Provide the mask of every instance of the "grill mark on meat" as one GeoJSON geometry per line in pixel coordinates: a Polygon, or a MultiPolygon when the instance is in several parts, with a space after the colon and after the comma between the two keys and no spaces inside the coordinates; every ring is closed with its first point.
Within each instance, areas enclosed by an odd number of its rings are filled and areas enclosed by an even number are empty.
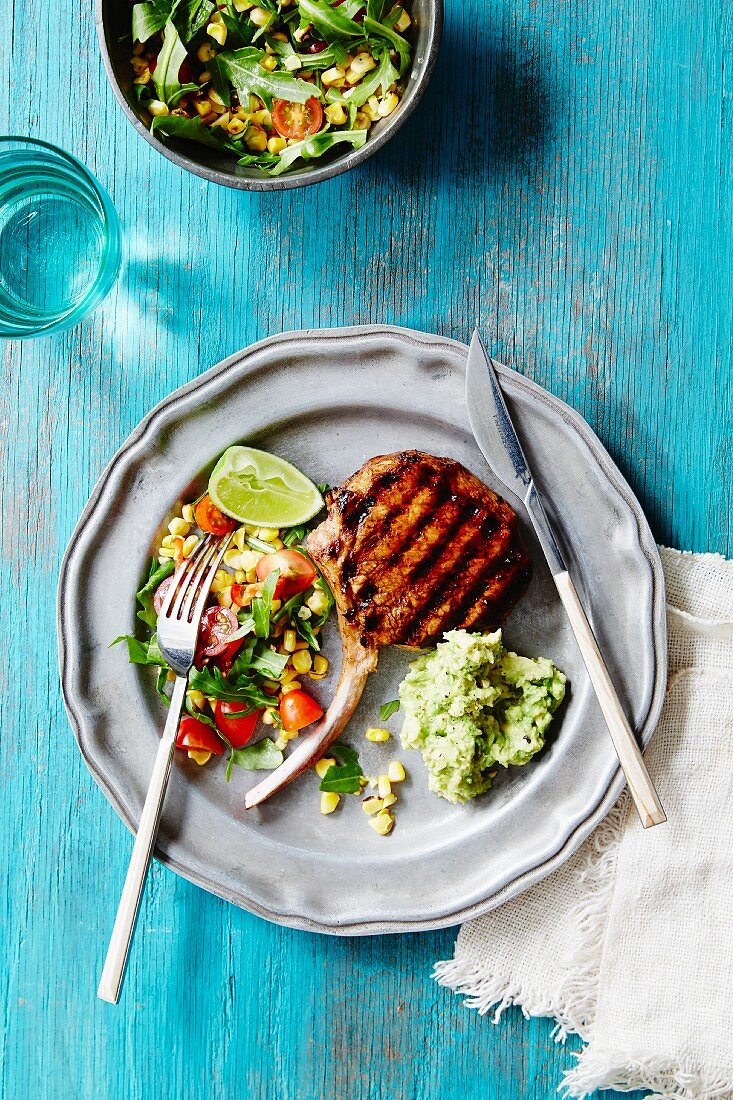
{"type": "Polygon", "coordinates": [[[371,459],[329,497],[329,516],[309,538],[309,548],[335,593],[341,619],[351,626],[365,649],[390,643],[425,644],[439,635],[441,628],[473,625],[489,621],[496,626],[523,591],[532,572],[512,508],[458,463],[414,451],[371,459]]]}
{"type": "Polygon", "coordinates": [[[439,633],[445,630],[447,621],[460,622],[466,608],[472,606],[487,589],[496,575],[495,565],[496,559],[506,554],[506,541],[513,533],[504,525],[498,535],[498,540],[491,547],[491,552],[486,556],[482,555],[480,545],[475,532],[471,533],[470,538],[461,546],[461,560],[467,555],[472,555],[465,569],[453,569],[444,576],[442,583],[433,585],[425,602],[407,626],[406,644],[416,644],[429,622],[431,626],[430,633],[439,633]],[[431,619],[437,624],[432,628],[431,619]]]}

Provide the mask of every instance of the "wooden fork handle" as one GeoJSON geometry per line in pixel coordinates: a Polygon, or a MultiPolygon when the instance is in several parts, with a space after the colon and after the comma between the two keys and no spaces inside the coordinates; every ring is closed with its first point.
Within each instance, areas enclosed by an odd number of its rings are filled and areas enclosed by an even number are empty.
{"type": "Polygon", "coordinates": [[[142,894],[157,835],[159,823],[171,768],[178,724],[185,696],[187,678],[178,676],[175,682],[165,727],[158,749],[111,937],[98,989],[99,998],[114,1004],[118,1002],[124,977],[126,965],[142,894]]]}
{"type": "Polygon", "coordinates": [[[666,816],[645,764],[639,745],[626,717],[606,666],[574,585],[568,573],[564,570],[553,577],[574,633],[595,692],[642,824],[646,828],[666,821],[666,816]]]}

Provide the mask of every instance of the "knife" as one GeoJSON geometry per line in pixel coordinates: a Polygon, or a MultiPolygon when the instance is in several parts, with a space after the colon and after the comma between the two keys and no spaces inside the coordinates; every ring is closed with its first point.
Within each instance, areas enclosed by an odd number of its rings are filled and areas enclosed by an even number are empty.
{"type": "Polygon", "coordinates": [[[489,358],[478,331],[474,330],[468,357],[466,376],[466,400],[471,428],[481,452],[497,477],[508,490],[523,501],[548,564],[577,642],[642,824],[644,828],[663,823],[666,816],[643,759],[641,751],[623,709],[549,522],[540,496],[504,400],[493,361],[489,358]]]}

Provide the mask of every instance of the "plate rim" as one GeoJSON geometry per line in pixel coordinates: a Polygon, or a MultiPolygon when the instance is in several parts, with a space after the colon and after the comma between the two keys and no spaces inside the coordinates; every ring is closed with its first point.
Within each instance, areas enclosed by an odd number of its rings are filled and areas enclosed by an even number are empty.
{"type": "MultiPolygon", "coordinates": [[[[78,748],[93,778],[130,832],[135,833],[137,820],[93,760],[85,742],[83,721],[76,707],[71,682],[73,662],[66,608],[74,571],[73,566],[80,535],[99,507],[104,491],[125,459],[156,427],[158,419],[182,400],[264,349],[310,340],[343,342],[353,338],[390,337],[432,351],[449,347],[465,359],[469,347],[455,339],[395,325],[375,324],[332,328],[291,330],[263,338],[235,352],[177,388],[156,404],[127,436],[99,476],[71,534],[59,568],[56,609],[58,654],[61,695],[78,748]]],[[[371,935],[433,930],[452,926],[478,917],[516,897],[555,871],[568,859],[610,811],[626,787],[620,766],[588,814],[552,854],[484,899],[432,918],[351,921],[332,925],[293,913],[278,913],[209,877],[203,869],[187,867],[177,858],[155,848],[154,857],[187,880],[249,912],[280,925],[306,931],[343,936],[371,935]]],[[[626,504],[635,519],[638,544],[650,570],[652,585],[652,640],[655,671],[652,698],[638,737],[645,748],[658,722],[666,690],[667,668],[666,608],[664,575],[657,545],[640,504],[618,466],[583,416],[560,398],[514,369],[499,364],[499,372],[557,414],[579,435],[610,484],[626,504]]]]}

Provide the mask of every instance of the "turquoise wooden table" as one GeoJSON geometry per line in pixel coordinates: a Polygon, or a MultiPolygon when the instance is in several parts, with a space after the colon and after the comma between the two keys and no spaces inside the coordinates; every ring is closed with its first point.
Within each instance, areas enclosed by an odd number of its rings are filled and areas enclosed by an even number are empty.
{"type": "Polygon", "coordinates": [[[121,441],[156,400],[241,346],[284,329],[381,320],[467,339],[478,320],[494,353],[580,409],[615,457],[644,504],[658,539],[688,549],[730,552],[731,378],[733,16],[716,0],[569,0],[448,0],[445,41],[435,78],[420,109],[394,143],[359,170],[315,188],[275,195],[236,194],[185,175],[136,137],[103,79],[89,1],[4,0],[0,10],[0,132],[41,135],[79,155],[109,188],[125,227],[126,264],[117,288],[92,319],[63,336],[2,346],[2,584],[3,636],[1,821],[3,878],[0,1054],[4,1100],[143,1100],[176,1097],[222,1100],[514,1100],[552,1096],[572,1050],[554,1045],[549,1021],[525,1021],[516,1010],[495,1029],[430,980],[431,964],[450,955],[455,931],[343,941],[277,928],[209,896],[156,864],[149,879],[123,1001],[117,1009],[96,1000],[96,982],[132,842],[81,762],[61,704],[56,671],[54,592],[60,555],[93,483],[121,441]]]}

